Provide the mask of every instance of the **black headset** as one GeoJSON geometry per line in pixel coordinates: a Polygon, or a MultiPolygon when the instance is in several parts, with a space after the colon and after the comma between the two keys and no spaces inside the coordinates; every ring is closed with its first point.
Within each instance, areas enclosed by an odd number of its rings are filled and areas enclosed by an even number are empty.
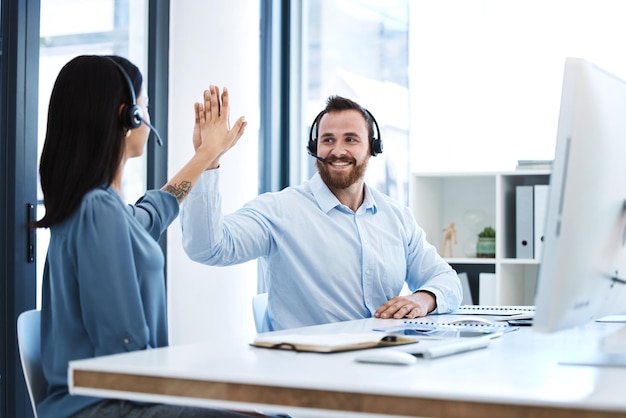
{"type": "MultiPolygon", "coordinates": [[[[380,130],[376,120],[369,110],[363,108],[362,110],[368,115],[372,122],[372,124],[375,128],[375,135],[370,138],[370,152],[373,157],[383,152],[383,148],[380,130]]],[[[307,147],[309,154],[316,156],[317,154],[317,127],[322,116],[329,111],[325,109],[318,114],[313,121],[309,134],[309,139],[307,147]]],[[[370,126],[368,126],[368,135],[372,130],[370,126]]]]}
{"type": "Polygon", "coordinates": [[[143,119],[141,115],[141,110],[137,104],[135,91],[131,80],[124,68],[119,63],[107,55],[106,58],[114,64],[119,70],[127,85],[131,99],[131,103],[123,106],[120,116],[121,121],[124,127],[128,129],[134,129],[141,126],[143,119]]]}

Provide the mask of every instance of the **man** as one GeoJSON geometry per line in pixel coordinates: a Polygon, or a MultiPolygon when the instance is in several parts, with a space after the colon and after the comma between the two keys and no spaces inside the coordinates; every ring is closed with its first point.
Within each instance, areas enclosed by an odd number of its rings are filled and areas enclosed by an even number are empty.
{"type": "Polygon", "coordinates": [[[311,179],[296,187],[289,187],[279,192],[262,194],[232,214],[223,216],[218,186],[219,161],[214,161],[189,194],[180,214],[185,250],[191,259],[205,264],[227,266],[259,258],[268,286],[268,307],[263,330],[276,330],[376,316],[382,318],[416,318],[432,313],[447,313],[457,308],[461,300],[461,285],[455,272],[437,253],[435,248],[425,240],[424,232],[416,223],[409,209],[365,184],[364,177],[369,158],[383,151],[378,127],[371,113],[351,100],[331,95],[326,107],[314,120],[308,144],[309,153],[315,157],[318,171],[311,179]],[[398,296],[405,281],[414,294],[398,296]]]}

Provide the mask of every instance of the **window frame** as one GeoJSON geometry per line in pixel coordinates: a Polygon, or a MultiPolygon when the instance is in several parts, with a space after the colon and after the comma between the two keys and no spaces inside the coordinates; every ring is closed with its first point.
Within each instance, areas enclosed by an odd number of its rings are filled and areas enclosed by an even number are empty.
{"type": "Polygon", "coordinates": [[[38,106],[39,36],[39,0],[2,0],[1,7],[2,50],[1,54],[2,96],[0,125],[2,129],[0,164],[3,168],[0,178],[4,192],[0,196],[1,217],[0,262],[2,269],[0,290],[3,303],[0,312],[0,321],[2,328],[0,335],[0,348],[3,361],[0,367],[0,410],[3,417],[29,417],[33,415],[21,368],[16,335],[17,318],[21,312],[35,307],[36,287],[36,268],[30,250],[36,244],[34,234],[27,229],[27,224],[34,211],[27,211],[27,205],[36,205],[37,197],[36,173],[37,147],[37,124],[32,122],[37,118],[38,106]]]}
{"type": "MultiPolygon", "coordinates": [[[[35,259],[31,259],[29,249],[36,245],[35,234],[27,228],[28,220],[34,220],[34,212],[27,211],[27,204],[37,205],[37,122],[39,94],[40,0],[2,0],[0,13],[2,35],[0,56],[2,92],[0,131],[2,136],[0,150],[0,180],[4,193],[0,194],[0,233],[1,297],[0,322],[2,326],[0,334],[0,349],[3,360],[0,367],[0,417],[32,417],[33,413],[21,368],[16,333],[17,318],[21,312],[35,308],[37,301],[37,276],[35,259]]],[[[154,115],[155,125],[160,132],[167,132],[168,122],[169,0],[148,0],[148,93],[151,97],[151,111],[154,115]]],[[[153,141],[149,141],[147,161],[147,186],[161,188],[167,177],[167,146],[158,149],[153,141]]],[[[164,239],[160,245],[166,251],[166,243],[164,239]]]]}
{"type": "Polygon", "coordinates": [[[260,0],[260,26],[260,123],[259,146],[259,193],[278,191],[290,185],[290,152],[291,106],[290,87],[292,83],[290,76],[291,54],[291,9],[292,3],[288,0],[260,0]]]}

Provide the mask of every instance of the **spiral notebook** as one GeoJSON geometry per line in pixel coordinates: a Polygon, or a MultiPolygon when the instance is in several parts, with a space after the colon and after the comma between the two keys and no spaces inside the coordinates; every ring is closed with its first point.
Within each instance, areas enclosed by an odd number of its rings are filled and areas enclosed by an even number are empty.
{"type": "Polygon", "coordinates": [[[516,306],[499,306],[477,305],[463,305],[451,313],[453,315],[473,315],[496,316],[509,316],[517,319],[526,318],[533,318],[535,311],[535,306],[530,305],[516,306]]]}
{"type": "Polygon", "coordinates": [[[474,337],[487,336],[496,337],[508,332],[518,330],[519,326],[512,326],[507,323],[499,323],[487,324],[483,323],[461,324],[456,324],[451,322],[441,321],[415,320],[406,320],[401,324],[388,327],[380,327],[373,330],[382,332],[423,337],[438,338],[469,337],[474,337]]]}

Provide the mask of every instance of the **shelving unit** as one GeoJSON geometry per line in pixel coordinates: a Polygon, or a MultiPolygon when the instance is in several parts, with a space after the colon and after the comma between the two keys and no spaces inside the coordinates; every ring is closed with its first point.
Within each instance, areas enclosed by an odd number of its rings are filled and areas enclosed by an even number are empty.
{"type": "Polygon", "coordinates": [[[457,233],[457,243],[453,245],[453,253],[451,257],[447,252],[443,257],[459,272],[467,272],[475,304],[479,303],[480,273],[494,273],[497,290],[496,305],[533,305],[539,261],[538,257],[531,259],[516,259],[516,222],[515,191],[517,185],[549,185],[550,170],[517,170],[519,171],[479,173],[416,173],[411,176],[411,208],[418,223],[426,232],[427,240],[436,246],[441,255],[444,236],[443,229],[454,222],[457,233]],[[478,234],[485,226],[492,226],[496,231],[496,258],[477,258],[475,250],[478,234]]]}

